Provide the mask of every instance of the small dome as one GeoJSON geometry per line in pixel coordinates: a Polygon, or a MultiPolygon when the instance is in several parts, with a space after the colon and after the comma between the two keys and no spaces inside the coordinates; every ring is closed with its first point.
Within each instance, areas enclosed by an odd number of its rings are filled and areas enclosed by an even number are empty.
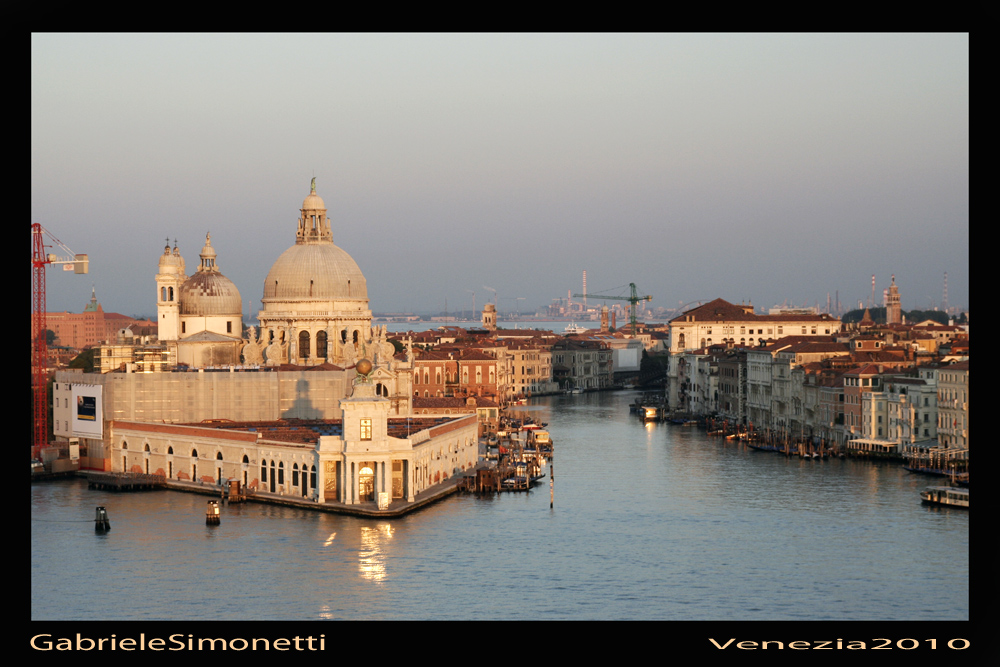
{"type": "Polygon", "coordinates": [[[301,209],[306,210],[326,210],[325,203],[321,197],[314,193],[312,193],[304,199],[301,209]]]}
{"type": "Polygon", "coordinates": [[[220,273],[216,272],[197,272],[185,281],[180,288],[180,314],[185,315],[224,316],[242,317],[242,302],[239,292],[234,283],[220,273]]]}
{"type": "Polygon", "coordinates": [[[320,209],[325,211],[326,209],[325,203],[322,198],[316,194],[316,178],[314,177],[311,182],[311,193],[304,199],[302,207],[303,210],[315,210],[320,209]]]}
{"type": "Polygon", "coordinates": [[[163,253],[159,259],[159,263],[160,273],[183,273],[185,266],[184,261],[176,247],[171,251],[169,244],[165,248],[163,253]]]}

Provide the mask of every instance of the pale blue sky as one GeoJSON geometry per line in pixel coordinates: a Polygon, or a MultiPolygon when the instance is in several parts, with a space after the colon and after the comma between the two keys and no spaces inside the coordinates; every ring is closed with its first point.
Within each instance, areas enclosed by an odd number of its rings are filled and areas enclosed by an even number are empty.
{"type": "Polygon", "coordinates": [[[585,269],[590,293],[614,292],[633,281],[656,307],[719,297],[766,307],[784,302],[825,306],[838,290],[842,305],[869,300],[874,273],[878,300],[895,273],[905,310],[940,305],[947,271],[949,305],[969,305],[969,40],[966,34],[427,34],[165,35],[37,34],[32,37],[32,218],[91,261],[87,277],[49,270],[48,310],[81,311],[94,287],[106,311],[155,314],[155,265],[167,238],[177,239],[191,273],[207,232],[211,232],[220,268],[240,289],[245,309],[259,309],[264,279],[273,261],[294,242],[296,216],[314,175],[333,222],[334,242],[352,255],[366,275],[373,311],[470,310],[473,291],[478,310],[496,288],[502,307],[536,308],[581,289],[585,269]]]}

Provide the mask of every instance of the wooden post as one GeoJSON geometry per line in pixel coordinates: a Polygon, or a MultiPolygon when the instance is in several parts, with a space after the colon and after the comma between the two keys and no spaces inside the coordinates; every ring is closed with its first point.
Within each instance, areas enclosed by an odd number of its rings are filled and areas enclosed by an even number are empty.
{"type": "Polygon", "coordinates": [[[554,500],[554,464],[550,463],[550,509],[553,508],[554,500]]]}
{"type": "Polygon", "coordinates": [[[220,525],[220,514],[218,501],[209,501],[206,512],[206,525],[220,525]]]}

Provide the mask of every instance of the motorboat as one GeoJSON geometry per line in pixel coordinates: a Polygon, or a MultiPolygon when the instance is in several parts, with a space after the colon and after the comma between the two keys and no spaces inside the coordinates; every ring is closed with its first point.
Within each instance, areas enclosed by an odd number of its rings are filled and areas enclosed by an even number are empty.
{"type": "Polygon", "coordinates": [[[956,487],[942,486],[932,486],[927,488],[920,493],[921,500],[925,503],[963,508],[969,509],[969,489],[956,487]]]}

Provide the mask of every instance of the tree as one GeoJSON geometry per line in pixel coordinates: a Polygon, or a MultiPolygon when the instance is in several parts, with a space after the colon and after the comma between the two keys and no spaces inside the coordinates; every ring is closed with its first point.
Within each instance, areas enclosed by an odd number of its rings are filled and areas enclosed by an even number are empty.
{"type": "Polygon", "coordinates": [[[90,373],[94,372],[94,348],[89,348],[84,350],[68,364],[68,368],[81,368],[86,373],[90,373]]]}

